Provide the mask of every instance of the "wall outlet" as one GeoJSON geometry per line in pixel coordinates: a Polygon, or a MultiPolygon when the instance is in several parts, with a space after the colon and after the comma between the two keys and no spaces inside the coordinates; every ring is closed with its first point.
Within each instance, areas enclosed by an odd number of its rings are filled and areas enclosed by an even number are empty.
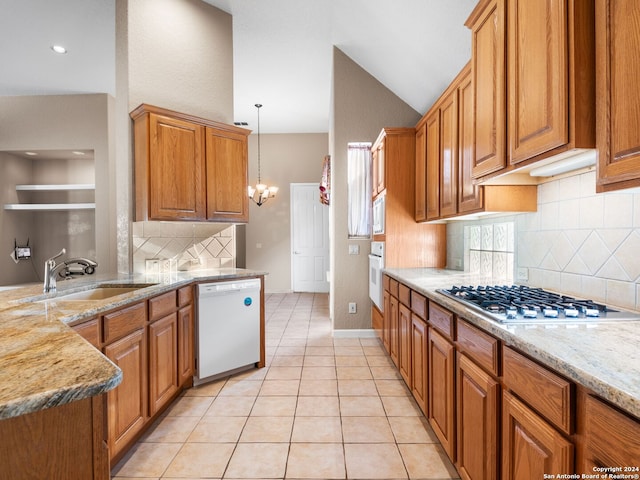
{"type": "Polygon", "coordinates": [[[517,280],[521,280],[524,281],[528,280],[528,268],[524,267],[519,267],[521,268],[517,268],[517,272],[516,274],[517,280]]]}
{"type": "Polygon", "coordinates": [[[357,306],[355,302],[350,302],[348,306],[349,315],[350,314],[355,314],[357,311],[357,306]]]}
{"type": "Polygon", "coordinates": [[[359,255],[359,250],[360,252],[359,245],[355,244],[349,244],[349,249],[348,251],[349,255],[359,255]]]}

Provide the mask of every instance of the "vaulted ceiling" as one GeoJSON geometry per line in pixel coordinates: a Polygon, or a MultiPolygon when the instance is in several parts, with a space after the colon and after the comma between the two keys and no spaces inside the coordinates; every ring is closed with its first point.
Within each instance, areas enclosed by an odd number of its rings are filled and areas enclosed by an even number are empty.
{"type": "MultiPolygon", "coordinates": [[[[328,132],[331,88],[332,49],[335,45],[417,111],[423,114],[470,58],[470,33],[463,24],[477,0],[204,0],[233,16],[234,53],[234,102],[235,120],[253,122],[256,116],[255,103],[262,103],[261,126],[262,133],[328,132]]],[[[115,0],[0,0],[0,66],[0,95],[17,95],[115,92],[115,0]],[[74,55],[54,56],[48,46],[58,42],[73,46],[74,55]]]]}

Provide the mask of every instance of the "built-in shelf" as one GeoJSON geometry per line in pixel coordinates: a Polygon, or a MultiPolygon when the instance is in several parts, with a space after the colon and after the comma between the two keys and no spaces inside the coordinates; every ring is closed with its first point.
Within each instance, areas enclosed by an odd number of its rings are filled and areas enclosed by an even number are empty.
{"type": "Polygon", "coordinates": [[[40,185],[16,185],[16,191],[61,191],[84,190],[95,190],[95,184],[57,184],[59,185],[51,184],[44,184],[40,185]]]}
{"type": "Polygon", "coordinates": [[[4,210],[31,211],[55,211],[80,210],[95,209],[95,203],[66,203],[62,204],[4,204],[4,210]]]}

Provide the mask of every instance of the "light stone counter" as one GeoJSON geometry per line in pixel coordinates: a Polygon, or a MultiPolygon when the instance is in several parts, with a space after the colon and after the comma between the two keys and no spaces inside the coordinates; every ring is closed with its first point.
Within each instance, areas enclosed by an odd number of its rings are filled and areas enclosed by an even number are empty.
{"type": "Polygon", "coordinates": [[[441,288],[449,288],[454,285],[491,285],[512,283],[451,270],[427,269],[385,269],[384,273],[417,291],[473,324],[499,338],[507,345],[514,347],[568,378],[588,388],[601,397],[640,419],[640,326],[640,321],[626,322],[556,324],[502,325],[479,312],[435,291],[441,288]]]}
{"type": "Polygon", "coordinates": [[[267,275],[266,273],[242,269],[224,268],[156,275],[94,275],[68,281],[58,281],[58,293],[42,294],[42,283],[0,291],[0,419],[9,418],[101,394],[116,387],[122,380],[122,371],[70,327],[75,324],[108,311],[184,286],[199,282],[218,281],[267,275]],[[80,301],[64,301],[64,294],[88,289],[104,284],[113,285],[136,285],[144,287],[135,291],[102,300],[80,301]]]}

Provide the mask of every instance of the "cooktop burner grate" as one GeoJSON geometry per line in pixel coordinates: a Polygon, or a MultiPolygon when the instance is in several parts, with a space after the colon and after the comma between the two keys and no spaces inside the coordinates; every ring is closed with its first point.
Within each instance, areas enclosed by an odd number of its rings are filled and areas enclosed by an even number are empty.
{"type": "Polygon", "coordinates": [[[482,311],[501,323],[545,323],[562,321],[571,322],[595,322],[625,320],[640,320],[640,314],[627,311],[616,310],[588,299],[581,299],[523,285],[498,285],[494,286],[455,286],[437,291],[482,311]]]}

